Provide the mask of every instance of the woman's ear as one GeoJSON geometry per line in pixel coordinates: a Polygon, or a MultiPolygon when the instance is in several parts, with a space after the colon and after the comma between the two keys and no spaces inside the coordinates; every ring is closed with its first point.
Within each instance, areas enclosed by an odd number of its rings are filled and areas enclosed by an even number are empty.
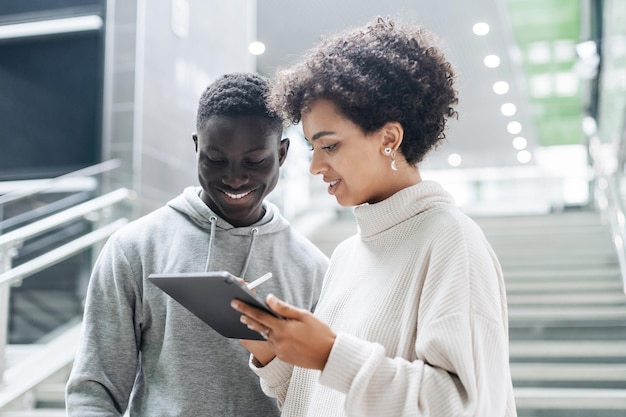
{"type": "Polygon", "coordinates": [[[402,143],[404,130],[401,124],[397,122],[388,122],[381,128],[383,153],[387,147],[393,151],[397,151],[402,143]]]}

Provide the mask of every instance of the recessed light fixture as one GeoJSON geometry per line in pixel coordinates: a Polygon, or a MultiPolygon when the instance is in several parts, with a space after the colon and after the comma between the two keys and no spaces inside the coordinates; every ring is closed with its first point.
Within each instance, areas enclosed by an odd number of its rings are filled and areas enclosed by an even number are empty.
{"type": "Polygon", "coordinates": [[[449,165],[453,167],[457,167],[461,165],[462,161],[462,156],[456,153],[453,153],[448,156],[448,161],[449,165]]]}
{"type": "Polygon", "coordinates": [[[591,136],[596,133],[597,129],[597,124],[596,119],[590,116],[585,116],[582,120],[582,129],[584,133],[588,136],[591,136]]]}
{"type": "Polygon", "coordinates": [[[521,132],[522,128],[522,124],[516,121],[512,121],[507,124],[507,129],[509,133],[513,134],[517,134],[521,132]]]}
{"type": "Polygon", "coordinates": [[[501,110],[502,114],[506,116],[511,116],[515,114],[516,112],[516,106],[512,103],[504,103],[503,105],[502,103],[501,110]]]}
{"type": "Polygon", "coordinates": [[[522,150],[526,148],[527,146],[527,141],[524,137],[520,136],[514,138],[512,143],[514,148],[518,150],[522,150]]]}
{"type": "Polygon", "coordinates": [[[499,56],[495,55],[487,55],[484,59],[484,65],[490,68],[495,68],[499,66],[500,64],[500,60],[499,56]]]}
{"type": "Polygon", "coordinates": [[[509,90],[509,85],[507,82],[503,81],[498,81],[493,84],[493,91],[497,94],[501,95],[506,94],[509,90]]]}
{"type": "Polygon", "coordinates": [[[248,48],[250,53],[254,55],[260,55],[264,53],[265,51],[265,45],[261,42],[256,41],[251,43],[250,44],[248,48]]]}
{"type": "Polygon", "coordinates": [[[522,150],[518,152],[517,156],[517,160],[521,163],[529,163],[532,158],[532,156],[530,152],[526,150],[522,150]]]}
{"type": "Polygon", "coordinates": [[[488,24],[483,22],[479,22],[479,23],[474,24],[472,29],[474,33],[475,34],[479,36],[483,36],[489,33],[490,28],[488,24]]]}

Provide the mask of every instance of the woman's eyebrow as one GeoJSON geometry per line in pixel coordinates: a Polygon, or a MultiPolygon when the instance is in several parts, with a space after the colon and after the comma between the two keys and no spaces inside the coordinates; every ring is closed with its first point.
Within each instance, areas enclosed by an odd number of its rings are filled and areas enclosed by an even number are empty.
{"type": "Polygon", "coordinates": [[[330,135],[334,134],[336,132],[330,131],[321,131],[312,136],[311,140],[313,141],[323,136],[330,135]]]}

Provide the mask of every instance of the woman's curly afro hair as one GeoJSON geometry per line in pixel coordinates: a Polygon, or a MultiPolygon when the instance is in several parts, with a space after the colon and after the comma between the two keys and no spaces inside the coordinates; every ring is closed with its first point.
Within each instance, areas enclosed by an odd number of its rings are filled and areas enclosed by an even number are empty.
{"type": "Polygon", "coordinates": [[[457,93],[453,87],[455,72],[440,50],[436,48],[434,36],[425,29],[397,23],[391,19],[378,18],[367,25],[323,38],[320,44],[306,54],[301,62],[288,69],[279,71],[269,99],[272,108],[294,124],[299,123],[302,114],[314,100],[327,99],[333,102],[342,115],[357,125],[367,134],[375,132],[389,122],[398,122],[403,126],[404,136],[400,149],[409,164],[416,165],[443,138],[447,119],[457,115],[453,107],[458,103],[457,93]]]}

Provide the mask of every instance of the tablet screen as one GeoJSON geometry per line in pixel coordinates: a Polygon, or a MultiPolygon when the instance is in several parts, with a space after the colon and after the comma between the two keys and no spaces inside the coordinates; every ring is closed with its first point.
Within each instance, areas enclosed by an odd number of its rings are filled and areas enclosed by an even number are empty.
{"type": "Polygon", "coordinates": [[[244,324],[240,322],[241,313],[233,309],[230,305],[231,300],[236,298],[265,311],[275,316],[280,317],[268,307],[264,301],[260,299],[226,271],[213,271],[215,272],[192,273],[169,273],[149,274],[148,279],[158,287],[220,334],[229,338],[259,340],[263,340],[260,334],[250,329],[244,324]]]}

